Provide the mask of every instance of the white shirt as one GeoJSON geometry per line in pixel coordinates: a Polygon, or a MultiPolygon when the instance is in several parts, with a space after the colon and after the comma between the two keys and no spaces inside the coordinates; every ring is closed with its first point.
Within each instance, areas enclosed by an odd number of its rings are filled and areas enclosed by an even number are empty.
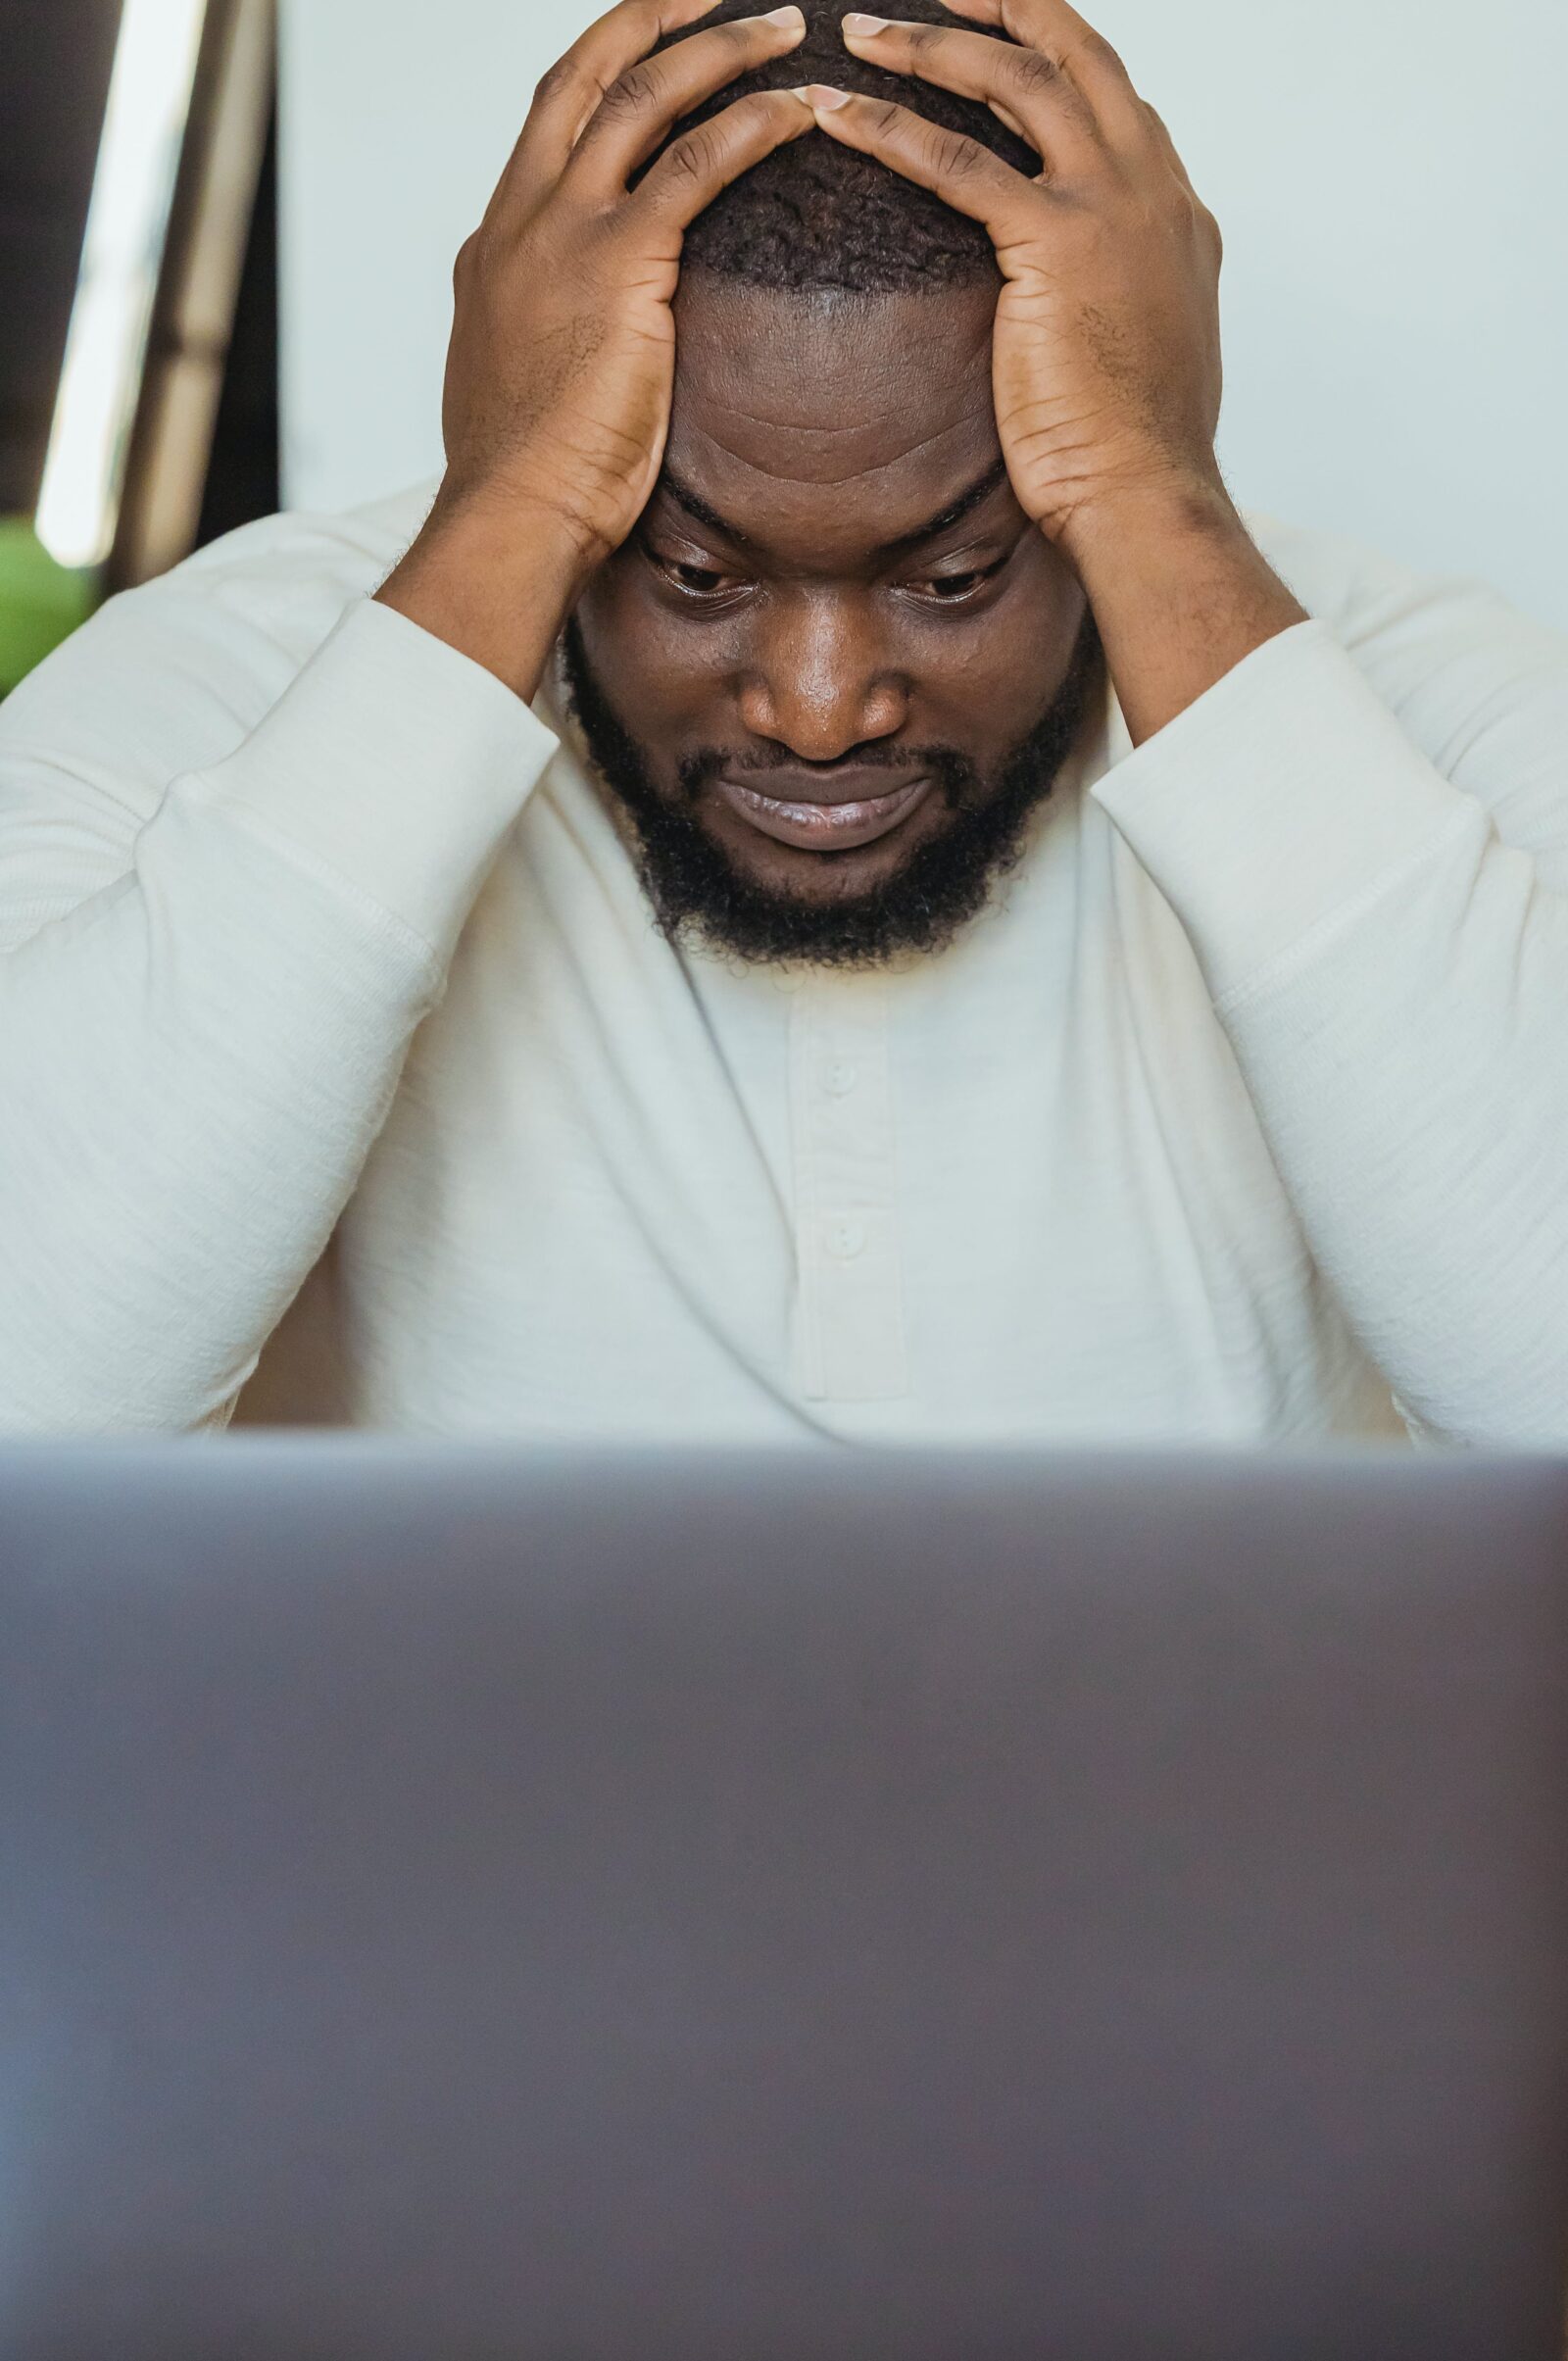
{"type": "Polygon", "coordinates": [[[1270,642],[1137,753],[1112,697],[1038,818],[1010,886],[948,952],[870,976],[768,969],[672,949],[654,926],[615,813],[549,689],[532,714],[490,675],[369,597],[422,520],[426,492],[336,519],[285,517],[246,530],[104,612],[0,710],[0,1426],[13,1433],[192,1430],[243,1415],[462,1435],[655,1443],[1267,1444],[1384,1434],[1429,1446],[1568,1444],[1568,644],[1476,582],[1424,580],[1354,546],[1252,516],[1250,529],[1314,618],[1270,642]]]}

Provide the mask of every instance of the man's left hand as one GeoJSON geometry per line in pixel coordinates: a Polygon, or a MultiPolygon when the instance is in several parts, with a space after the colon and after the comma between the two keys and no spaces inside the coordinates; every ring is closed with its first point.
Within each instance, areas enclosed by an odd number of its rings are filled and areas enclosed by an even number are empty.
{"type": "Polygon", "coordinates": [[[1208,495],[1220,486],[1214,449],[1223,390],[1218,294],[1223,244],[1214,217],[1199,200],[1163,123],[1138,94],[1117,53],[1062,0],[956,0],[956,12],[1004,27],[1014,41],[951,28],[845,18],[844,38],[856,56],[987,104],[1043,158],[1042,173],[1030,179],[980,145],[900,107],[860,97],[817,113],[822,130],[877,158],[988,227],[1005,282],[996,321],[995,399],[1004,455],[1020,505],[1066,553],[1094,514],[1156,492],[1208,495]]]}
{"type": "Polygon", "coordinates": [[[994,339],[995,405],[1004,459],[1019,502],[1074,566],[1091,597],[1135,744],[1157,731],[1254,648],[1305,615],[1254,547],[1226,490],[1214,450],[1223,389],[1219,302],[1222,239],[1214,217],[1198,197],[1163,121],[1139,95],[1117,52],[1063,0],[949,0],[950,9],[1010,36],[849,15],[845,42],[858,57],[986,104],[1042,158],[1042,172],[1030,178],[981,145],[894,103],[814,87],[807,92],[822,131],[878,159],[989,229],[1004,277],[994,339]]]}

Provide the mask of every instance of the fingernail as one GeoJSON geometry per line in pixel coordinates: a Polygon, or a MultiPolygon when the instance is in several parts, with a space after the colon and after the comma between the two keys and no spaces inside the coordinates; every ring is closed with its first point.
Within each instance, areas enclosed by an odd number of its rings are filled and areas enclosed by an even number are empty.
{"type": "Polygon", "coordinates": [[[805,30],[804,14],[798,6],[786,6],[767,12],[760,21],[792,30],[805,30]]]}
{"type": "Polygon", "coordinates": [[[845,16],[842,28],[848,33],[859,37],[869,37],[889,28],[890,21],[866,14],[853,13],[845,16]]]}
{"type": "Polygon", "coordinates": [[[809,85],[801,93],[815,112],[833,112],[845,106],[850,102],[851,93],[826,85],[809,85]]]}

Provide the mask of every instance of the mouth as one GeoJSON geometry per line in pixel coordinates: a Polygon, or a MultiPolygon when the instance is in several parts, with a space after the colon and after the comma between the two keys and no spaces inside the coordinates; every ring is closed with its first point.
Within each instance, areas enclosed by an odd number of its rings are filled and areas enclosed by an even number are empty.
{"type": "Polygon", "coordinates": [[[726,777],[715,781],[716,791],[732,811],[761,833],[786,846],[824,852],[853,850],[876,842],[902,824],[927,799],[935,782],[930,777],[920,778],[886,796],[835,804],[792,801],[768,797],[726,777]]]}

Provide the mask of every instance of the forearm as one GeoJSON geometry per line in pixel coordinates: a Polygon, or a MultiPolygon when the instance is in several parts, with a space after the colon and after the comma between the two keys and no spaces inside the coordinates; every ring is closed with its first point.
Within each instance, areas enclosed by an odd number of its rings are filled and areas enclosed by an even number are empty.
{"type": "MultiPolygon", "coordinates": [[[[1568,897],[1548,885],[1536,857],[1500,838],[1485,803],[1441,773],[1389,711],[1324,623],[1265,646],[1092,791],[1185,924],[1275,1160],[1326,1280],[1402,1402],[1434,1437],[1476,1446],[1561,1445],[1568,1436],[1568,1079],[1561,1017],[1568,1001],[1568,897]]],[[[1566,681],[1546,672],[1524,707],[1522,635],[1467,637],[1468,696],[1491,727],[1470,729],[1469,762],[1494,794],[1502,765],[1555,764],[1566,681]]],[[[1441,698],[1434,709],[1446,736],[1452,714],[1441,698]]]]}
{"type": "Polygon", "coordinates": [[[377,600],[495,675],[526,705],[536,696],[564,622],[593,568],[596,555],[570,530],[561,513],[453,505],[440,498],[417,540],[377,593],[377,600]]]}
{"type": "Polygon", "coordinates": [[[1309,618],[1255,546],[1229,498],[1219,489],[1119,501],[1086,513],[1062,545],[1090,599],[1104,648],[1108,669],[1135,748],[1158,733],[1268,640],[1309,618]]]}
{"type": "MultiPolygon", "coordinates": [[[[176,780],[125,846],[118,876],[72,906],[65,861],[87,811],[19,760],[0,854],[0,1431],[57,1433],[197,1428],[230,1399],[325,1245],[386,1116],[412,1034],[440,995],[453,947],[496,850],[555,743],[521,706],[420,633],[362,606],[229,759],[176,780]],[[8,907],[10,878],[35,907],[46,893],[61,914],[33,927],[8,907]]],[[[115,683],[94,681],[86,650],[70,657],[61,679],[108,705],[115,683]]],[[[32,727],[62,734],[44,682],[30,702],[32,727]]]]}
{"type": "Polygon", "coordinates": [[[0,1432],[49,1434],[190,1430],[210,1421],[240,1385],[323,1247],[378,1130],[413,1029],[435,997],[434,963],[397,928],[295,866],[276,843],[215,818],[181,788],[142,837],[134,878],[0,961],[0,1090],[8,1114],[0,1160],[0,1432]]]}
{"type": "Polygon", "coordinates": [[[1568,1064],[1562,1054],[1562,1009],[1568,1006],[1568,903],[1536,893],[1527,857],[1496,845],[1479,813],[1414,875],[1392,886],[1304,967],[1226,1010],[1225,1024],[1323,1272],[1400,1399],[1435,1438],[1478,1448],[1568,1447],[1568,1064]]]}

